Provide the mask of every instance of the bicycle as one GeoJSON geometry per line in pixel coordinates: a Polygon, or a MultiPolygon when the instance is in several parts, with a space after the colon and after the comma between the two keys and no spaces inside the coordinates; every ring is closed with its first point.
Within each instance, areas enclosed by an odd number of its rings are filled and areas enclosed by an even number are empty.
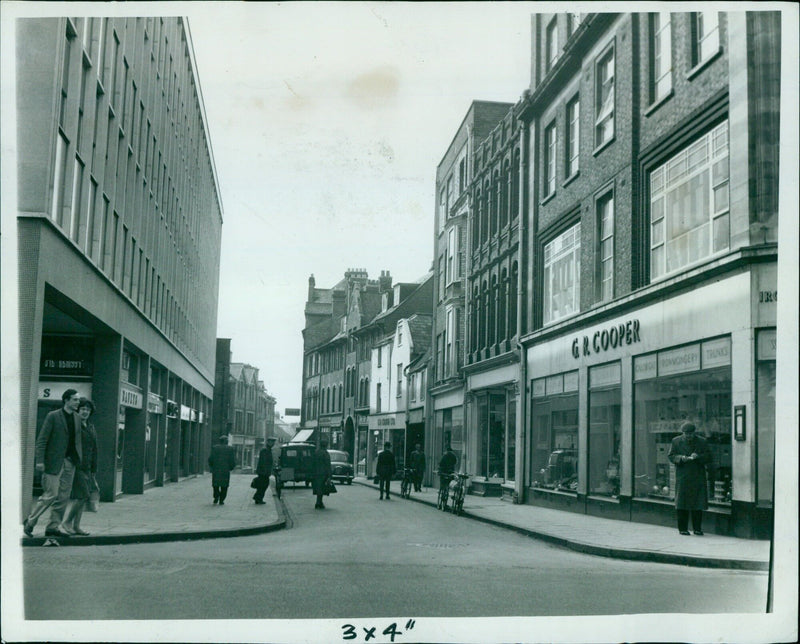
{"type": "Polygon", "coordinates": [[[413,483],[413,470],[407,467],[403,469],[403,475],[401,485],[401,498],[410,498],[410,495],[413,483]]]}
{"type": "Polygon", "coordinates": [[[459,516],[463,514],[463,504],[466,487],[466,481],[470,476],[467,474],[460,473],[455,475],[455,484],[453,490],[451,512],[456,515],[459,516]]]}
{"type": "Polygon", "coordinates": [[[450,482],[455,478],[455,474],[447,472],[438,472],[440,479],[440,484],[437,502],[437,509],[444,511],[448,511],[448,499],[450,482]]]}

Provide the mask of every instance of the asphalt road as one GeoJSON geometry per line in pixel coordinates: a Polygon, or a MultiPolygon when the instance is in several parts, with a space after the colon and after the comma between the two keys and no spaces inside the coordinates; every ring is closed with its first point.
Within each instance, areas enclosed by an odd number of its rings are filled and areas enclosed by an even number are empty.
{"type": "Polygon", "coordinates": [[[314,498],[306,488],[285,489],[284,497],[292,528],[252,537],[154,544],[68,548],[24,548],[24,604],[27,620],[252,619],[365,619],[390,616],[426,617],[608,615],[643,613],[694,613],[763,612],[766,600],[767,573],[706,569],[623,561],[586,555],[551,546],[506,530],[452,515],[393,496],[391,501],[379,501],[375,491],[358,485],[338,485],[339,493],[326,500],[326,510],[314,510],[314,498]]]}

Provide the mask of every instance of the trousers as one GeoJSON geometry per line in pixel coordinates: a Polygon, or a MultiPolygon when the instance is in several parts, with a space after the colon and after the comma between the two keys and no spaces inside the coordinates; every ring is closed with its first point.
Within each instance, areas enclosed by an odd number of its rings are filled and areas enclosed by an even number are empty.
{"type": "Polygon", "coordinates": [[[219,502],[223,502],[227,496],[228,486],[223,486],[213,485],[213,494],[214,500],[219,502]]]}
{"type": "Polygon", "coordinates": [[[390,488],[391,478],[379,478],[379,486],[381,498],[382,498],[385,492],[387,499],[390,495],[390,488]]]}
{"type": "Polygon", "coordinates": [[[62,521],[65,509],[68,503],[75,472],[75,465],[68,459],[64,459],[60,473],[56,475],[42,473],[42,482],[43,492],[27,518],[27,523],[31,526],[35,526],[42,514],[49,508],[51,512],[46,529],[49,530],[58,528],[62,521]]]}
{"type": "Polygon", "coordinates": [[[702,510],[688,510],[676,509],[678,527],[679,531],[688,531],[689,514],[691,515],[693,530],[698,531],[702,531],[702,510]]]}

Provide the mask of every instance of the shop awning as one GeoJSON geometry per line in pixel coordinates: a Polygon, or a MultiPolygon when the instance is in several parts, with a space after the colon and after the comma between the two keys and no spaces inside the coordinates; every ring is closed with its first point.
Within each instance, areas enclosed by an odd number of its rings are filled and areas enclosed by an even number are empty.
{"type": "Polygon", "coordinates": [[[292,443],[303,442],[307,442],[311,437],[314,431],[313,429],[305,429],[300,431],[288,442],[292,443]]]}

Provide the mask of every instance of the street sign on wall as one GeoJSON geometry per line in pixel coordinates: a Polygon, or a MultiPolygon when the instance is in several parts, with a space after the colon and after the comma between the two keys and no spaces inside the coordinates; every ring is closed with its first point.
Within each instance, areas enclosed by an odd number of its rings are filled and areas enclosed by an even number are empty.
{"type": "Polygon", "coordinates": [[[285,408],[285,412],[284,415],[287,416],[300,416],[301,412],[299,408],[285,408]]]}

